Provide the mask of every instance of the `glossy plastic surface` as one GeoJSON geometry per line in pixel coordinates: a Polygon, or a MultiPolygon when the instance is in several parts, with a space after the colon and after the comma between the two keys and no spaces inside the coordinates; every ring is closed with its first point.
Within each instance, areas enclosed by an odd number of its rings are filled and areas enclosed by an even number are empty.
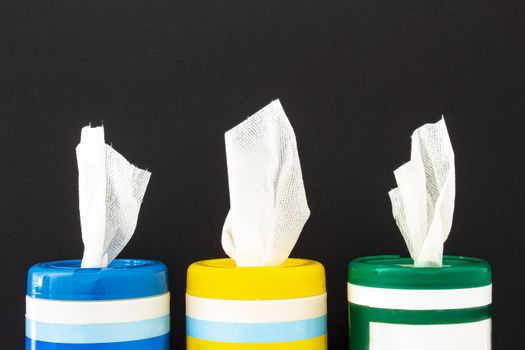
{"type": "Polygon", "coordinates": [[[193,296],[208,298],[235,300],[267,300],[301,298],[324,294],[326,290],[324,267],[319,262],[305,259],[287,259],[281,266],[267,267],[237,267],[232,259],[213,259],[195,262],[188,268],[187,279],[187,293],[193,296]]]}
{"type": "Polygon", "coordinates": [[[70,260],[40,263],[33,266],[28,270],[27,287],[27,295],[36,298],[59,300],[108,300],[138,298],[153,296],[168,292],[168,279],[166,266],[159,261],[135,259],[116,259],[106,268],[80,268],[80,260],[70,260]]]}
{"type": "Polygon", "coordinates": [[[414,267],[412,258],[402,258],[396,255],[385,255],[383,256],[373,256],[357,258],[349,264],[348,273],[348,282],[357,285],[381,288],[406,289],[449,289],[472,288],[490,285],[492,280],[490,264],[484,260],[476,258],[459,256],[443,256],[443,267],[414,267]]]}

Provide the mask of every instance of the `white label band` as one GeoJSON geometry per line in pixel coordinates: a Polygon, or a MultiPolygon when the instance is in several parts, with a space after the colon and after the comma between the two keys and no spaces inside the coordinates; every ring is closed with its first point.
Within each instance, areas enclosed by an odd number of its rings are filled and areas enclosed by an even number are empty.
{"type": "Polygon", "coordinates": [[[484,321],[456,324],[428,325],[410,325],[378,323],[370,322],[370,350],[390,350],[394,349],[413,350],[441,350],[445,349],[450,350],[491,350],[491,320],[482,320],[484,321]]]}
{"type": "Polygon", "coordinates": [[[348,283],[348,301],[351,303],[370,307],[386,309],[411,310],[444,310],[469,308],[486,306],[492,303],[492,285],[474,288],[454,289],[427,290],[419,289],[399,289],[379,288],[356,285],[348,283]]]}
{"type": "Polygon", "coordinates": [[[209,321],[237,323],[258,323],[281,322],[296,321],[320,317],[325,315],[327,311],[326,300],[327,302],[327,293],[317,296],[302,298],[275,300],[228,300],[204,298],[197,297],[186,294],[186,315],[191,318],[209,321]]]}
{"type": "Polygon", "coordinates": [[[129,322],[145,320],[156,318],[170,314],[170,294],[166,293],[158,296],[143,298],[115,300],[93,301],[69,301],[42,299],[26,296],[26,318],[33,321],[62,324],[91,324],[114,323],[129,322]]]}

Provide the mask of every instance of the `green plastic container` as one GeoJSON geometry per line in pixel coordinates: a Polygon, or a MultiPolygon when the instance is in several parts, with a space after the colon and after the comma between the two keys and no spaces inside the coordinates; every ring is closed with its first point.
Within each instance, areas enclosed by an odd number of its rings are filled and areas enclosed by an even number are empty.
{"type": "Polygon", "coordinates": [[[413,350],[491,350],[492,281],[490,265],[487,261],[475,258],[455,256],[444,256],[443,267],[414,267],[412,259],[392,255],[363,257],[353,260],[349,265],[348,275],[349,335],[349,350],[390,350],[394,349],[413,350]]]}

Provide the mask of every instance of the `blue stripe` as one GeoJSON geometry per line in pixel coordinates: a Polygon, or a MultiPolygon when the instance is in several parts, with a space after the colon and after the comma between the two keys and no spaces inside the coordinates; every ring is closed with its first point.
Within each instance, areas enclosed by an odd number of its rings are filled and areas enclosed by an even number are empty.
{"type": "Polygon", "coordinates": [[[268,343],[293,341],[309,339],[325,335],[327,330],[326,319],[326,315],[320,317],[305,320],[286,322],[264,323],[233,323],[206,321],[186,316],[186,335],[199,339],[222,342],[239,343],[268,343]]]}
{"type": "Polygon", "coordinates": [[[35,340],[53,343],[72,343],[79,344],[106,343],[130,341],[157,337],[168,333],[170,329],[170,321],[169,314],[161,317],[145,320],[131,322],[98,324],[59,324],[39,322],[26,319],[26,336],[35,340]]]}
{"type": "Polygon", "coordinates": [[[45,342],[34,340],[26,337],[26,350],[170,350],[170,337],[169,333],[158,337],[140,340],[114,343],[84,344],[65,344],[45,342]]]}

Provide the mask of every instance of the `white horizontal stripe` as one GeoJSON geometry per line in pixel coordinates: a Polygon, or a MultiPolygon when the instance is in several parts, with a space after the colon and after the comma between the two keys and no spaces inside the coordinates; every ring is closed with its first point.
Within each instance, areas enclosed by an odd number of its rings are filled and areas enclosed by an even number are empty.
{"type": "Polygon", "coordinates": [[[326,314],[327,310],[326,304],[327,298],[326,293],[313,297],[277,300],[228,300],[201,298],[186,294],[186,315],[192,318],[209,321],[239,323],[258,323],[283,322],[303,320],[320,317],[326,314]]]}
{"type": "Polygon", "coordinates": [[[457,309],[479,307],[491,304],[492,300],[492,285],[473,288],[432,290],[396,289],[370,287],[355,285],[348,283],[348,300],[352,303],[371,307],[387,309],[412,310],[438,310],[457,309]]]}
{"type": "Polygon", "coordinates": [[[64,301],[34,298],[26,295],[26,318],[35,321],[49,323],[72,324],[88,324],[129,322],[150,319],[168,315],[170,310],[170,297],[169,292],[161,295],[153,297],[131,299],[96,301],[64,301]]]}

